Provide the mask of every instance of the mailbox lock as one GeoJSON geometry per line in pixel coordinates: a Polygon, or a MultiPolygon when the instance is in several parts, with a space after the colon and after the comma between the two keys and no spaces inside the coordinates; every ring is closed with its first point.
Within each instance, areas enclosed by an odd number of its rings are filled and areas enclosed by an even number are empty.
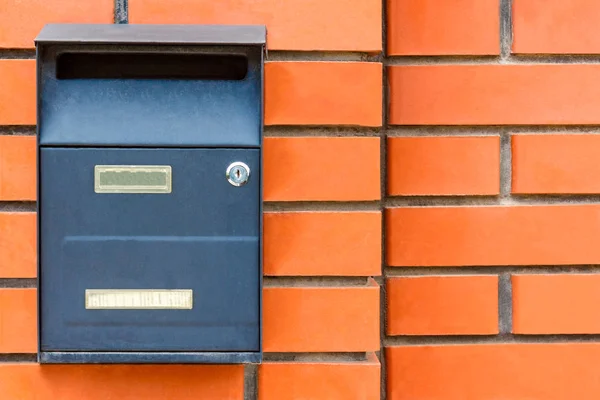
{"type": "Polygon", "coordinates": [[[250,175],[250,169],[245,163],[241,162],[232,162],[228,167],[226,171],[226,176],[230,184],[237,187],[241,186],[247,183],[250,175]]]}

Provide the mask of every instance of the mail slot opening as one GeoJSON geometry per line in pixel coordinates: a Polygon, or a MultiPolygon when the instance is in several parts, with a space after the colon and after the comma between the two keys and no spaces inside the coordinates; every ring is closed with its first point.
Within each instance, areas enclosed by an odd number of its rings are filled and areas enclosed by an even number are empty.
{"type": "Polygon", "coordinates": [[[248,69],[248,60],[245,55],[237,54],[188,54],[166,53],[140,53],[136,52],[118,53],[74,52],[65,52],[57,56],[56,79],[166,79],[195,80],[199,79],[210,80],[242,80],[246,77],[248,69]]]}

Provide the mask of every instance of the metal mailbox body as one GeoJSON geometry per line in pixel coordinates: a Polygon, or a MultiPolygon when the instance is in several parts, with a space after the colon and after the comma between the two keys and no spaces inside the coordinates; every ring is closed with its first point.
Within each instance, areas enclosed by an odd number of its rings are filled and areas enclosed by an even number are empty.
{"type": "Polygon", "coordinates": [[[39,361],[45,363],[222,363],[261,362],[262,356],[262,182],[263,54],[266,35],[264,26],[96,25],[57,24],[45,26],[37,39],[38,123],[38,199],[39,361]]]}

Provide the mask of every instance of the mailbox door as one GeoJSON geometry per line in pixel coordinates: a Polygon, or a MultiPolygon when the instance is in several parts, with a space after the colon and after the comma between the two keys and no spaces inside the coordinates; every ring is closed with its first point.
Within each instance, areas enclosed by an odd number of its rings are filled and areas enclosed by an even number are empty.
{"type": "Polygon", "coordinates": [[[41,313],[42,317],[41,350],[46,351],[260,351],[260,210],[261,194],[260,149],[153,149],[41,148],[40,153],[40,213],[41,313]],[[244,186],[235,186],[229,183],[225,175],[228,166],[235,161],[246,163],[250,170],[250,178],[244,186]],[[166,179],[170,170],[170,186],[166,179]]]}

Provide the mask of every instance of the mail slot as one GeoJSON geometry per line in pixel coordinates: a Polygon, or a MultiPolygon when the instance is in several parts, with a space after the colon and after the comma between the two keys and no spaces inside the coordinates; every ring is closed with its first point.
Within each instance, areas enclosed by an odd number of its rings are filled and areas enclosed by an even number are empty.
{"type": "Polygon", "coordinates": [[[262,182],[263,58],[266,36],[264,26],[126,25],[50,24],[37,36],[38,132],[39,361],[43,363],[254,363],[262,360],[262,182]]]}

